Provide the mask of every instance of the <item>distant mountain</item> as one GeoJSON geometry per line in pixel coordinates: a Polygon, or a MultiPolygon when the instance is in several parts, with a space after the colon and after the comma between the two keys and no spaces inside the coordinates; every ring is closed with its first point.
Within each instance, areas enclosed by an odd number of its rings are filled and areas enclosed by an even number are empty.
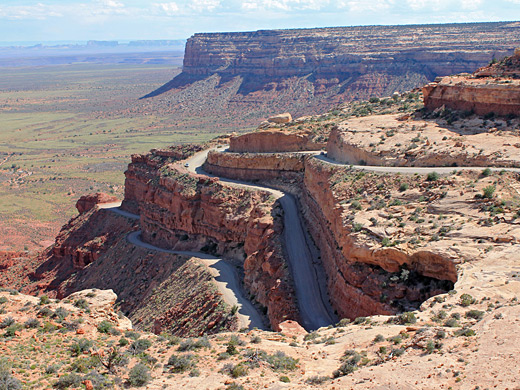
{"type": "Polygon", "coordinates": [[[168,100],[170,105],[180,101],[185,109],[188,104],[185,96],[191,96],[196,109],[211,110],[216,106],[230,110],[240,106],[251,115],[256,111],[268,112],[289,110],[296,114],[319,112],[339,102],[385,95],[418,87],[441,76],[463,72],[471,72],[497,58],[512,54],[515,47],[520,46],[520,22],[390,26],[371,26],[259,31],[252,32],[195,34],[186,43],[183,72],[165,85],[145,96],[147,98],[164,94],[161,99],[168,100]],[[182,91],[182,98],[176,96],[182,91]]]}

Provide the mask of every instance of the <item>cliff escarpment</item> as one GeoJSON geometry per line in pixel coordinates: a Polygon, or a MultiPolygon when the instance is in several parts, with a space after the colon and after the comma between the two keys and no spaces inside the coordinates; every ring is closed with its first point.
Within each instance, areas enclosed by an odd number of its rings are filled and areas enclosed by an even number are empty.
{"type": "Polygon", "coordinates": [[[456,110],[484,115],[491,118],[495,115],[514,117],[520,115],[520,49],[516,49],[515,54],[487,67],[479,69],[471,75],[445,77],[433,83],[426,85],[423,89],[425,108],[431,111],[444,107],[456,110]]]}
{"type": "Polygon", "coordinates": [[[143,240],[167,249],[198,251],[233,259],[243,267],[245,287],[254,299],[266,308],[269,319],[274,329],[284,320],[298,318],[292,285],[285,263],[281,235],[283,228],[280,217],[281,211],[270,193],[221,184],[218,179],[190,173],[180,164],[174,163],[159,152],[155,151],[146,155],[134,155],[126,173],[124,208],[139,212],[143,240]]]}
{"type": "MultiPolygon", "coordinates": [[[[342,206],[353,196],[334,190],[336,170],[349,170],[345,168],[332,169],[311,156],[287,153],[273,153],[269,154],[214,152],[209,155],[205,168],[210,172],[234,179],[255,180],[270,186],[292,192],[299,200],[302,213],[310,234],[320,251],[321,259],[327,278],[329,295],[333,306],[341,317],[353,318],[377,314],[390,314],[418,307],[426,299],[449,289],[458,278],[454,260],[448,254],[431,250],[415,250],[381,247],[378,236],[361,237],[351,223],[356,212],[342,206]],[[290,180],[286,177],[290,171],[290,180]]],[[[376,178],[371,185],[375,185],[380,180],[376,178]]]]}
{"type": "MultiPolygon", "coordinates": [[[[178,91],[197,85],[192,91],[194,94],[204,80],[215,79],[216,84],[212,88],[234,91],[230,94],[226,93],[224,105],[245,104],[275,103],[275,95],[284,94],[284,100],[276,102],[279,108],[298,114],[317,112],[336,103],[373,96],[383,96],[420,86],[438,76],[471,71],[486,64],[493,58],[499,58],[511,53],[520,43],[520,34],[517,22],[503,23],[488,23],[394,26],[367,26],[288,30],[270,30],[250,32],[196,34],[187,40],[182,73],[162,87],[146,96],[151,97],[170,91],[178,91]]],[[[197,103],[204,105],[204,96],[197,103]]],[[[210,104],[217,104],[213,98],[210,104]]]]}

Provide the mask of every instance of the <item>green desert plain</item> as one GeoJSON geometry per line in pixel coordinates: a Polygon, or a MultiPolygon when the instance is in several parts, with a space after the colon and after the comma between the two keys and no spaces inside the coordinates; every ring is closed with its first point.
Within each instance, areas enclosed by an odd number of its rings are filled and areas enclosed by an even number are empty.
{"type": "Polygon", "coordinates": [[[153,148],[178,143],[202,142],[233,129],[231,121],[220,118],[193,115],[173,107],[169,101],[138,100],[143,96],[174,77],[180,70],[180,59],[177,65],[131,64],[104,65],[84,64],[19,68],[3,68],[0,84],[0,228],[3,238],[1,250],[39,249],[48,245],[63,224],[75,214],[75,202],[81,195],[101,191],[121,196],[123,191],[124,171],[132,153],[143,153],[153,148]]]}

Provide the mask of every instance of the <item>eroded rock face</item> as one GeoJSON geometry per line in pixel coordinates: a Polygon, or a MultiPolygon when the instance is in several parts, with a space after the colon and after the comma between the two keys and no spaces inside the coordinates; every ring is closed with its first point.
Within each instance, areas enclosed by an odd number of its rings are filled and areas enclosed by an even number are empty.
{"type": "Polygon", "coordinates": [[[94,207],[99,204],[118,202],[118,198],[107,194],[98,192],[99,193],[90,194],[80,197],[76,204],[76,208],[80,214],[89,211],[94,207]]]}
{"type": "Polygon", "coordinates": [[[514,55],[490,66],[479,69],[472,75],[445,77],[434,83],[427,84],[423,89],[425,108],[429,110],[434,110],[444,106],[452,109],[484,115],[516,116],[520,115],[520,52],[516,51],[514,55]]]}
{"type": "Polygon", "coordinates": [[[260,97],[272,92],[288,91],[288,98],[283,101],[283,109],[303,113],[326,103],[328,108],[336,102],[346,101],[356,98],[391,95],[396,90],[408,90],[420,86],[438,76],[471,71],[489,62],[493,56],[499,58],[512,52],[520,40],[518,23],[478,23],[466,24],[407,26],[374,26],[262,31],[229,33],[206,33],[196,34],[187,40],[182,73],[170,82],[147,96],[153,96],[171,90],[179,90],[196,83],[216,76],[223,90],[232,82],[240,101],[244,97],[243,102],[258,101],[260,97]]]}
{"type": "Polygon", "coordinates": [[[259,303],[267,307],[269,319],[274,329],[278,329],[277,324],[285,320],[298,318],[293,292],[285,264],[280,238],[282,229],[281,220],[277,217],[278,211],[268,192],[252,191],[241,188],[225,186],[215,179],[202,175],[187,173],[180,164],[168,164],[166,159],[161,160],[156,153],[133,156],[126,175],[124,208],[140,211],[141,219],[140,223],[144,240],[158,246],[178,250],[192,250],[205,252],[215,255],[223,255],[244,263],[244,280],[246,287],[259,303]]]}
{"type": "Polygon", "coordinates": [[[211,163],[208,168],[230,178],[246,180],[249,172],[249,180],[259,180],[271,186],[291,191],[298,197],[302,208],[304,219],[314,241],[320,249],[322,262],[327,275],[328,289],[331,300],[340,317],[353,318],[377,314],[390,314],[415,307],[429,297],[446,291],[458,279],[454,261],[443,254],[427,250],[409,253],[395,248],[375,248],[368,243],[357,239],[350,227],[344,223],[345,211],[341,205],[341,201],[331,189],[331,171],[321,169],[321,163],[311,157],[281,154],[261,155],[250,154],[216,153],[208,159],[211,163]],[[294,169],[291,184],[275,175],[259,175],[256,169],[262,159],[269,159],[265,164],[274,170],[281,167],[294,169]],[[401,280],[399,275],[404,268],[406,280],[401,280]],[[296,165],[288,164],[291,158],[300,162],[296,165]]]}
{"type": "Polygon", "coordinates": [[[243,135],[231,137],[229,151],[234,152],[262,152],[266,153],[273,152],[288,152],[321,150],[326,144],[313,141],[310,132],[304,130],[297,133],[289,132],[277,128],[275,129],[270,129],[257,132],[249,133],[243,135]]]}

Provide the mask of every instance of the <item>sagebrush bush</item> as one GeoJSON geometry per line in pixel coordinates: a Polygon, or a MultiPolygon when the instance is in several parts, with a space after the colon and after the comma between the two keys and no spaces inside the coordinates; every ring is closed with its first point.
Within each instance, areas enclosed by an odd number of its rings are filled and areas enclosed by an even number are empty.
{"type": "Polygon", "coordinates": [[[141,387],[146,385],[152,379],[148,368],[144,364],[139,363],[132,368],[129,373],[128,382],[131,386],[141,387]]]}
{"type": "Polygon", "coordinates": [[[169,359],[167,364],[172,372],[180,373],[192,369],[196,368],[196,356],[192,354],[188,354],[184,355],[171,355],[169,359]]]}
{"type": "Polygon", "coordinates": [[[14,377],[11,372],[11,368],[6,360],[2,359],[0,362],[0,389],[4,390],[18,390],[22,389],[22,385],[21,381],[14,377]]]}
{"type": "Polygon", "coordinates": [[[110,322],[106,320],[104,320],[100,322],[97,327],[98,332],[108,334],[113,327],[113,324],[110,322]]]}

